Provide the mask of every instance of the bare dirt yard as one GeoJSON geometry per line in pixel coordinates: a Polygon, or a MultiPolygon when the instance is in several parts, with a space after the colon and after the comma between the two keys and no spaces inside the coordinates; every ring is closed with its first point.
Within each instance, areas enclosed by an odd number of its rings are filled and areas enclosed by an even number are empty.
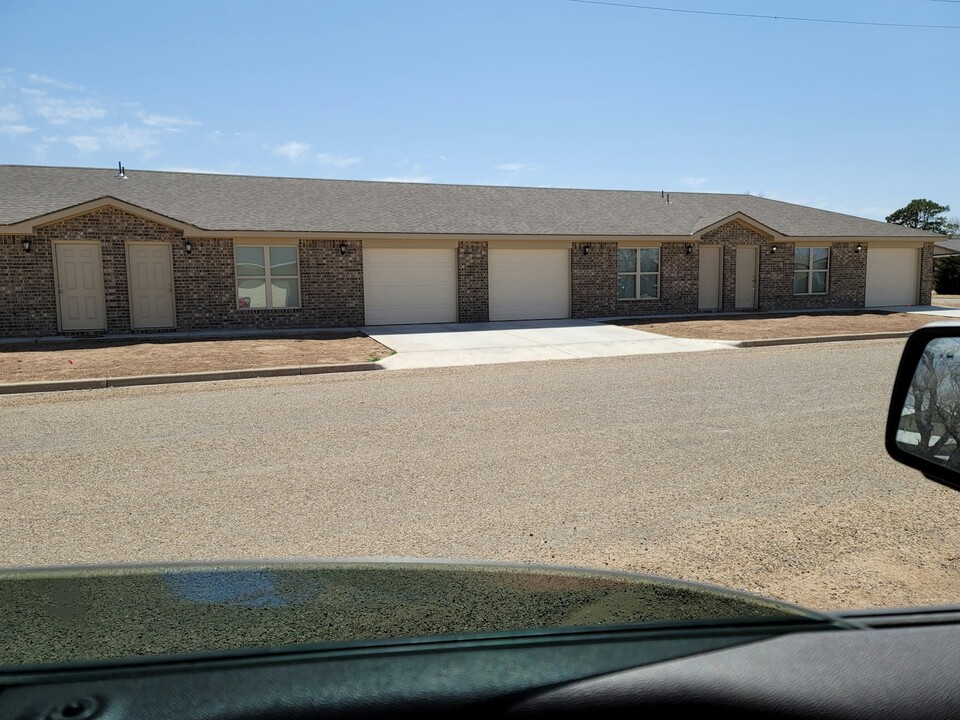
{"type": "Polygon", "coordinates": [[[349,363],[373,361],[392,354],[391,350],[361,333],[323,333],[309,336],[224,339],[171,340],[157,339],[112,342],[88,341],[0,345],[0,383],[129,376],[288,366],[349,363]]]}
{"type": "Polygon", "coordinates": [[[907,313],[895,313],[872,311],[839,313],[820,313],[801,315],[782,315],[760,314],[718,317],[714,319],[691,318],[687,319],[619,320],[616,324],[644,331],[683,338],[722,340],[748,340],[870,333],[910,331],[939,319],[935,316],[907,313]]]}

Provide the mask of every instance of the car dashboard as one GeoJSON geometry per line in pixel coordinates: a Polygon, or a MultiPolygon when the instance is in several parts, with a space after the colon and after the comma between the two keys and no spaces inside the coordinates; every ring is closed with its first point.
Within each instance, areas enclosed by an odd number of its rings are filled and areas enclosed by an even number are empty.
{"type": "Polygon", "coordinates": [[[39,666],[6,671],[0,678],[0,718],[67,720],[146,718],[157,720],[419,717],[473,712],[489,717],[672,716],[684,710],[729,712],[748,717],[842,718],[931,718],[960,716],[960,607],[834,614],[822,620],[799,618],[658,626],[606,627],[356,643],[345,645],[234,652],[206,657],[171,657],[81,666],[39,666]]]}

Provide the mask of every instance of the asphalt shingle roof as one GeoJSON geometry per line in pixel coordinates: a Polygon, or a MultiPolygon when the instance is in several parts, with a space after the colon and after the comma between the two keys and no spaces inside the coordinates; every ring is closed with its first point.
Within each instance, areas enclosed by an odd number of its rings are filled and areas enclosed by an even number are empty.
{"type": "Polygon", "coordinates": [[[205,230],[238,231],[362,232],[435,234],[687,236],[739,211],[788,237],[888,237],[931,238],[931,234],[906,227],[748,195],[671,192],[668,205],[657,192],[426,184],[263,177],[127,170],[127,180],[117,180],[115,169],[97,169],[0,165],[0,228],[109,195],[205,230]]]}

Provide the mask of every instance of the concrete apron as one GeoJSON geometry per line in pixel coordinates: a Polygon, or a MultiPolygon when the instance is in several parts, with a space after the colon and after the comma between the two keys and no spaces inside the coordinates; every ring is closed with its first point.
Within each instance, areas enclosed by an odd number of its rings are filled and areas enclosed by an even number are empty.
{"type": "Polygon", "coordinates": [[[541,320],[537,321],[511,321],[484,323],[386,326],[369,326],[361,329],[373,339],[398,353],[377,362],[384,369],[403,369],[522,362],[532,361],[734,349],[736,343],[732,342],[675,338],[618,326],[583,320],[541,320]]]}
{"type": "MultiPolygon", "coordinates": [[[[945,306],[927,305],[929,306],[894,306],[874,308],[868,308],[871,310],[880,310],[890,312],[919,314],[948,319],[956,319],[960,318],[960,308],[945,306]]],[[[936,322],[932,318],[930,322],[936,322]]]]}

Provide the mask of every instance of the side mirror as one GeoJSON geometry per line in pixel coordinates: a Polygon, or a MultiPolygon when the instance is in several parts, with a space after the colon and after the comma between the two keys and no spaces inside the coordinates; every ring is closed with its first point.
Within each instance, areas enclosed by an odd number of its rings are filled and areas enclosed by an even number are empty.
{"type": "Polygon", "coordinates": [[[936,322],[916,330],[908,339],[901,358],[892,394],[885,435],[886,450],[895,460],[920,471],[928,478],[960,491],[960,322],[936,322]]]}

